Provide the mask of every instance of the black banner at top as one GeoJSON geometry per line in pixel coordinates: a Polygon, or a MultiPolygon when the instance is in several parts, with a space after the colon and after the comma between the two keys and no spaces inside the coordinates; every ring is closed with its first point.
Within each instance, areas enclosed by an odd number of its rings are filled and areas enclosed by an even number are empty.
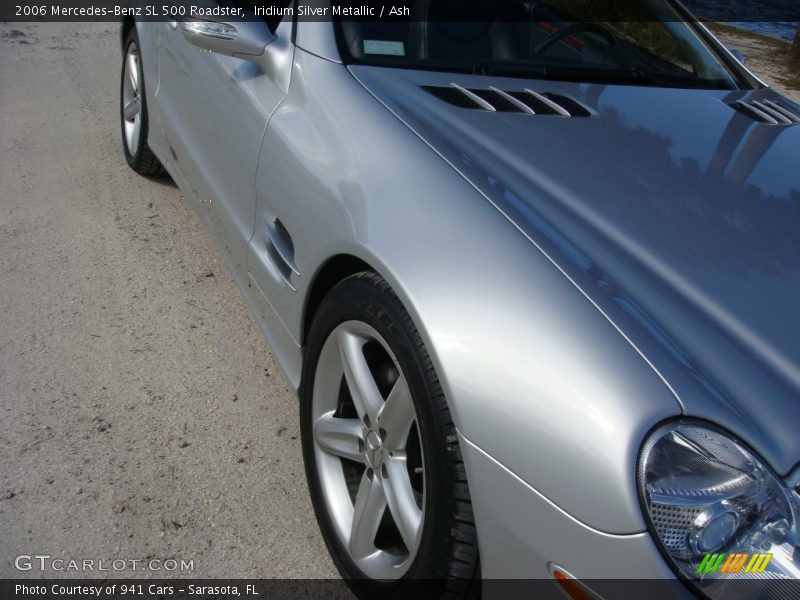
{"type": "Polygon", "coordinates": [[[521,21],[545,18],[554,20],[616,22],[674,21],[697,19],[703,21],[780,23],[787,27],[800,26],[800,0],[686,0],[682,3],[665,0],[287,0],[0,0],[0,21],[115,21],[130,17],[147,21],[162,21],[192,19],[237,20],[271,19],[288,17],[311,21],[342,20],[423,21],[521,21]]]}

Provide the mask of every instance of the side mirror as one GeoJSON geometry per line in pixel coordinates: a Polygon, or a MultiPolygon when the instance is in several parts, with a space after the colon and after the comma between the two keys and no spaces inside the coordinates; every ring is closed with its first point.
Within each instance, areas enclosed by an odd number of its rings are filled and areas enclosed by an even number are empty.
{"type": "Polygon", "coordinates": [[[727,48],[730,53],[740,64],[745,65],[745,59],[743,54],[738,49],[734,48],[727,48]]]}
{"type": "Polygon", "coordinates": [[[184,38],[192,44],[204,50],[221,54],[247,59],[254,59],[263,55],[265,48],[275,39],[264,21],[238,21],[235,25],[229,22],[196,20],[183,22],[181,28],[184,38]]]}

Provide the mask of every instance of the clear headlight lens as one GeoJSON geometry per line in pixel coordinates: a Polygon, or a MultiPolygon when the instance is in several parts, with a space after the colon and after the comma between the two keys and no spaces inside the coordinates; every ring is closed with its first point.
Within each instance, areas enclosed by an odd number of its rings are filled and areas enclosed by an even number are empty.
{"type": "Polygon", "coordinates": [[[714,430],[693,424],[677,423],[656,431],[644,446],[639,465],[639,483],[649,522],[663,548],[680,571],[703,588],[705,593],[714,598],[724,579],[800,578],[800,548],[798,544],[798,518],[800,514],[800,497],[786,486],[752,453],[728,437],[714,430]]]}

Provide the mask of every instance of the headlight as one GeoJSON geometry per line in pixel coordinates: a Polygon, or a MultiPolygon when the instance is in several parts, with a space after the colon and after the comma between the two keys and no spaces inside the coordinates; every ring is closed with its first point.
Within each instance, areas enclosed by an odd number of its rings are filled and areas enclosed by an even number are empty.
{"type": "Polygon", "coordinates": [[[800,578],[800,548],[798,544],[798,520],[800,504],[797,493],[790,490],[753,453],[723,434],[695,424],[677,423],[658,429],[644,445],[640,459],[638,477],[647,519],[659,542],[678,570],[697,584],[710,597],[720,597],[727,579],[800,578]]]}

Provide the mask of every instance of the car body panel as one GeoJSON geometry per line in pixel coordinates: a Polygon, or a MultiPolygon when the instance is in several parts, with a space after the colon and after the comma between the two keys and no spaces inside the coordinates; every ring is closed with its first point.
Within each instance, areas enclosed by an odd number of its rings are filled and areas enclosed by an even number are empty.
{"type": "Polygon", "coordinates": [[[791,318],[800,303],[800,174],[787,149],[800,146],[800,127],[759,124],[727,105],[740,99],[780,99],[771,89],[747,93],[540,82],[358,67],[352,68],[359,80],[490,199],[582,289],[626,333],[676,390],[687,414],[713,420],[753,443],[780,474],[792,469],[800,455],[800,438],[795,434],[800,417],[800,318],[791,318]],[[593,116],[568,118],[491,112],[453,107],[421,89],[422,85],[451,85],[518,90],[528,87],[569,96],[589,108],[593,116]]]}
{"type": "MultiPolygon", "coordinates": [[[[220,232],[219,239],[236,269],[242,271],[246,268],[246,244],[252,236],[256,197],[254,184],[261,146],[269,118],[285,96],[286,90],[281,81],[254,62],[202,50],[185,39],[179,26],[167,22],[156,24],[159,31],[158,53],[160,82],[155,97],[160,113],[162,130],[175,159],[199,202],[199,209],[213,229],[220,232]]],[[[292,22],[286,20],[276,33],[280,41],[271,45],[288,44],[291,34],[292,22]]]]}
{"type": "Polygon", "coordinates": [[[347,253],[364,261],[386,278],[411,312],[435,362],[457,424],[487,450],[572,513],[604,530],[628,532],[644,530],[632,476],[640,442],[654,422],[679,413],[679,406],[665,384],[600,312],[500,213],[358,84],[345,67],[298,50],[289,94],[273,116],[264,141],[257,185],[259,199],[249,267],[250,278],[261,293],[260,301],[276,312],[296,343],[302,341],[304,301],[316,273],[329,257],[347,253]],[[293,271],[277,272],[275,252],[268,253],[271,221],[277,217],[291,239],[293,271]],[[604,488],[615,500],[590,506],[563,481],[565,472],[585,472],[586,485],[604,488]],[[626,372],[626,378],[606,378],[607,372],[626,372]],[[458,303],[452,302],[452,289],[460,290],[458,303]],[[518,450],[519,440],[526,440],[524,453],[518,450]],[[597,344],[584,344],[585,339],[605,340],[597,344]],[[562,449],[554,458],[550,448],[562,449]]]}
{"type": "Polygon", "coordinates": [[[661,558],[659,551],[649,534],[613,535],[596,531],[577,521],[489,456],[461,434],[459,441],[469,471],[476,474],[471,495],[476,512],[489,516],[477,522],[479,539],[488,546],[504,550],[481,555],[482,576],[489,580],[550,579],[549,566],[554,563],[565,569],[576,578],[583,580],[622,579],[622,570],[626,580],[657,580],[671,578],[671,570],[661,558]],[[546,545],[540,540],[551,540],[546,545]]]}

